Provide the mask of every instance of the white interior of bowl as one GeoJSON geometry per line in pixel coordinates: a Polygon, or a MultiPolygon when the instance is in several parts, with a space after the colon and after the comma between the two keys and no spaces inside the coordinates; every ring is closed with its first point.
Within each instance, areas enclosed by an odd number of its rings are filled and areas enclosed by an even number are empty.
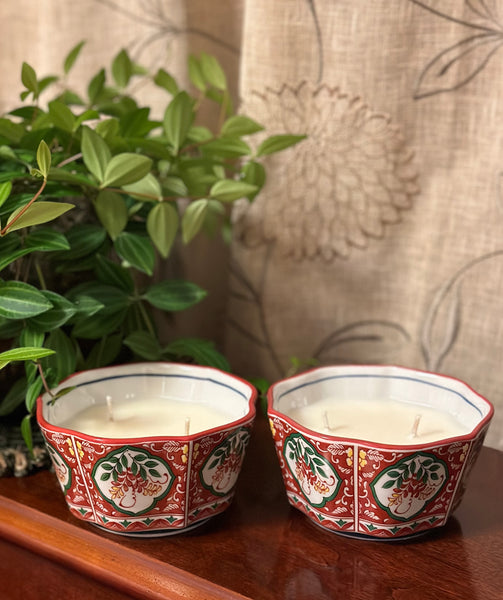
{"type": "Polygon", "coordinates": [[[490,403],[459,380],[430,373],[397,367],[381,366],[352,366],[344,367],[323,367],[277,383],[273,387],[273,399],[272,406],[278,413],[288,413],[290,409],[306,405],[328,397],[371,402],[377,399],[387,399],[415,405],[436,408],[454,416],[469,432],[478,426],[489,414],[492,410],[490,403]]]}
{"type": "Polygon", "coordinates": [[[43,418],[52,425],[59,426],[78,413],[89,407],[99,404],[105,404],[107,396],[118,402],[136,401],[143,398],[163,398],[201,405],[223,412],[228,416],[228,422],[238,420],[252,413],[254,409],[250,405],[250,400],[253,394],[253,388],[243,381],[223,372],[211,368],[169,363],[140,363],[86,371],[77,374],[61,384],[56,390],[75,385],[74,389],[51,404],[48,394],[43,395],[43,418]]]}

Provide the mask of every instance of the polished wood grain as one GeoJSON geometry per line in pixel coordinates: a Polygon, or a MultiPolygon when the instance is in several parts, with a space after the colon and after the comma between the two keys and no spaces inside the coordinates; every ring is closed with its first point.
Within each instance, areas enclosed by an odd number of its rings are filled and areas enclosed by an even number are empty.
{"type": "Polygon", "coordinates": [[[345,538],[318,528],[288,505],[266,420],[262,415],[257,421],[233,505],[223,514],[189,534],[153,539],[129,539],[101,531],[70,516],[54,475],[47,471],[22,479],[0,478],[0,599],[5,600],[52,598],[94,600],[123,598],[189,600],[237,599],[270,600],[332,600],[336,599],[377,600],[502,600],[503,593],[503,453],[484,447],[472,473],[463,502],[446,526],[411,542],[380,542],[345,538]]]}

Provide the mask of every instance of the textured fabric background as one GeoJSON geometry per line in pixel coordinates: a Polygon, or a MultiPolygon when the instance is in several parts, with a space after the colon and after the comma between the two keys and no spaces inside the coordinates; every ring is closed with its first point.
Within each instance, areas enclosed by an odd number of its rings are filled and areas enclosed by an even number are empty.
{"type": "MultiPolygon", "coordinates": [[[[202,0],[83,0],[75,2],[4,0],[0,6],[3,35],[0,40],[0,112],[17,101],[21,60],[26,60],[44,75],[60,68],[61,58],[81,38],[89,42],[71,77],[88,76],[125,46],[144,64],[165,68],[184,78],[185,53],[206,50],[221,59],[247,114],[266,124],[269,132],[309,133],[307,141],[268,161],[268,186],[251,207],[241,206],[236,212],[236,237],[232,246],[229,271],[224,266],[228,252],[222,245],[200,240],[170,268],[210,289],[209,301],[177,322],[177,332],[211,336],[224,345],[235,370],[244,375],[279,379],[296,361],[393,363],[438,371],[462,378],[494,402],[497,411],[486,442],[503,450],[502,340],[503,238],[502,140],[499,125],[502,121],[503,6],[496,0],[229,0],[209,3],[202,0]]],[[[154,90],[137,90],[147,102],[157,105],[154,90]]]]}

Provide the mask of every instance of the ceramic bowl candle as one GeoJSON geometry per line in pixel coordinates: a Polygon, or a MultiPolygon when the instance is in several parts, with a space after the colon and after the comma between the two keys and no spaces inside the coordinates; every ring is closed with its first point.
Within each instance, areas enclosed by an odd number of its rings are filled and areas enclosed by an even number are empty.
{"type": "Polygon", "coordinates": [[[315,523],[332,532],[376,539],[392,539],[413,536],[444,524],[461,499],[469,472],[479,452],[493,413],[491,404],[461,381],[449,377],[405,368],[385,366],[335,366],[319,368],[273,384],[268,393],[268,414],[289,502],[308,516],[315,523]]]}
{"type": "Polygon", "coordinates": [[[231,502],[255,415],[256,391],[249,383],[213,368],[165,363],[141,363],[85,371],[70,377],[56,389],[73,386],[71,391],[53,402],[47,393],[38,398],[37,419],[46,441],[56,474],[71,512],[77,517],[112,532],[138,536],[155,536],[181,532],[201,524],[209,518],[223,511],[231,502]]]}

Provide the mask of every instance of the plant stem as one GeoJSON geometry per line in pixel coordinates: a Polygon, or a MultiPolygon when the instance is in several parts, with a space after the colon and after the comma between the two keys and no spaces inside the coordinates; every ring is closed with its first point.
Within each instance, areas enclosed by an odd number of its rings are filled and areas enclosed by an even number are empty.
{"type": "Polygon", "coordinates": [[[60,163],[56,165],[56,169],[66,165],[79,159],[83,156],[81,152],[78,153],[73,155],[60,162],[60,163]]]}
{"type": "Polygon", "coordinates": [[[36,260],[35,263],[35,269],[39,280],[40,286],[42,290],[47,290],[47,287],[42,269],[38,260],[36,260]]]}
{"type": "Polygon", "coordinates": [[[153,327],[153,325],[144,305],[141,299],[138,303],[139,308],[146,327],[149,332],[152,336],[156,337],[155,331],[153,327]]]}
{"type": "Polygon", "coordinates": [[[53,398],[54,398],[54,393],[50,390],[44,375],[43,370],[41,364],[37,360],[36,364],[44,387],[47,393],[53,398]]]}
{"type": "Polygon", "coordinates": [[[38,198],[41,194],[46,186],[47,181],[45,178],[40,188],[34,196],[12,220],[8,223],[5,226],[0,232],[0,237],[6,234],[7,232],[12,226],[28,209],[38,198]]]}

